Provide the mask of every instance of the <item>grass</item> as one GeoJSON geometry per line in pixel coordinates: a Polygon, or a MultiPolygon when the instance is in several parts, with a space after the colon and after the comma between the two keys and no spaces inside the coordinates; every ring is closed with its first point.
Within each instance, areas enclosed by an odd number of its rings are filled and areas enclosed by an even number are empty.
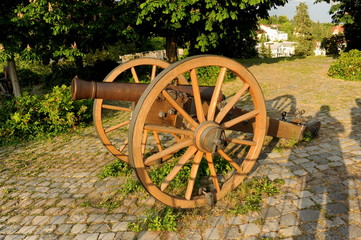
{"type": "Polygon", "coordinates": [[[263,199],[270,196],[274,196],[280,193],[280,188],[284,183],[284,181],[279,179],[273,180],[273,181],[265,177],[260,178],[256,178],[252,179],[246,181],[242,184],[235,190],[229,193],[226,197],[226,201],[229,201],[233,207],[230,207],[228,211],[233,215],[244,214],[251,212],[260,210],[263,202],[263,199]]]}
{"type": "MultiPolygon", "coordinates": [[[[227,214],[232,216],[248,214],[248,213],[260,210],[263,203],[263,199],[270,196],[274,196],[280,193],[284,181],[279,179],[273,180],[264,177],[247,180],[232,192],[228,193],[224,200],[220,201],[226,202],[227,208],[225,209],[219,209],[216,207],[212,209],[205,207],[193,209],[176,209],[161,205],[159,206],[156,205],[146,211],[145,215],[140,217],[137,221],[133,222],[128,225],[128,230],[139,232],[148,230],[157,231],[176,231],[182,225],[192,228],[207,227],[203,225],[199,227],[196,223],[198,218],[204,218],[218,214],[227,214]]],[[[264,223],[261,218],[254,223],[261,225],[264,223]]]]}
{"type": "MultiPolygon", "coordinates": [[[[291,104],[294,109],[305,110],[305,116],[315,116],[323,105],[329,105],[333,111],[342,110],[345,106],[353,106],[355,97],[359,95],[360,87],[360,82],[347,82],[343,80],[329,77],[327,73],[330,66],[336,60],[332,57],[314,56],[315,57],[278,59],[265,59],[258,61],[255,59],[239,60],[246,65],[247,65],[258,81],[261,87],[267,103],[271,104],[278,100],[280,104],[283,96],[290,96],[294,99],[291,104]],[[337,96],[337,101],[334,101],[335,96],[337,96]]],[[[278,112],[279,117],[282,109],[275,109],[266,109],[269,111],[278,112]]]]}

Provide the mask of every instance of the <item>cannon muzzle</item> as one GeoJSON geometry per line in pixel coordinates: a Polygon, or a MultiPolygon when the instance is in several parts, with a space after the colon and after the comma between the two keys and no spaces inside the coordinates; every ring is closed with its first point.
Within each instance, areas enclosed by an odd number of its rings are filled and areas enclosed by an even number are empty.
{"type": "Polygon", "coordinates": [[[111,100],[124,101],[137,102],[142,94],[145,90],[149,84],[135,83],[126,83],[104,82],[86,81],[75,77],[72,81],[72,100],[87,99],[98,99],[111,100]]]}
{"type": "MultiPolygon", "coordinates": [[[[72,80],[72,100],[87,99],[96,99],[111,100],[122,101],[137,102],[145,90],[148,86],[148,84],[136,83],[129,83],[107,82],[102,82],[88,81],[82,80],[76,77],[72,80]]],[[[177,91],[185,93],[189,96],[193,96],[193,91],[191,85],[170,85],[165,89],[177,91]]],[[[210,101],[213,94],[214,87],[206,86],[200,86],[200,90],[201,96],[203,100],[210,101]]],[[[218,102],[220,102],[223,100],[223,96],[221,93],[218,102]]]]}

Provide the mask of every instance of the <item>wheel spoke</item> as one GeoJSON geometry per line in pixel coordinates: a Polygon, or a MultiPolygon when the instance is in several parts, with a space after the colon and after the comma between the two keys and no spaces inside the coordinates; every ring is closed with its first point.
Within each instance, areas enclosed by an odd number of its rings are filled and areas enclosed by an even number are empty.
{"type": "Polygon", "coordinates": [[[128,138],[126,138],[124,142],[119,148],[119,152],[123,151],[128,144],[128,138]]]}
{"type": "Polygon", "coordinates": [[[108,133],[115,130],[120,128],[124,126],[129,124],[130,122],[130,120],[127,120],[123,122],[114,126],[110,127],[104,130],[106,131],[103,132],[108,133]]]}
{"type": "Polygon", "coordinates": [[[107,109],[120,111],[124,111],[131,112],[132,110],[131,108],[121,107],[112,105],[104,104],[103,103],[102,108],[107,109]]]}
{"type": "Polygon", "coordinates": [[[153,132],[155,139],[158,149],[159,153],[160,152],[163,150],[159,136],[157,131],[153,131],[153,132]]]}
{"type": "Polygon", "coordinates": [[[226,115],[234,106],[237,102],[248,89],[249,89],[249,86],[246,82],[242,87],[232,98],[221,110],[218,114],[215,120],[218,123],[220,123],[226,115]]]}
{"type": "Polygon", "coordinates": [[[207,161],[211,176],[214,186],[214,187],[217,192],[220,192],[220,188],[219,183],[217,176],[217,175],[213,161],[212,154],[210,153],[206,153],[206,157],[207,161]]]}
{"type": "Polygon", "coordinates": [[[146,149],[147,140],[148,136],[148,130],[144,130],[143,132],[142,143],[141,141],[142,147],[142,153],[144,153],[146,149]]]}
{"type": "Polygon", "coordinates": [[[181,140],[181,138],[175,134],[174,133],[170,133],[176,140],[177,142],[181,140]]]}
{"type": "Polygon", "coordinates": [[[178,84],[187,85],[189,84],[185,77],[183,75],[179,75],[177,78],[177,82],[178,84]]]}
{"type": "Polygon", "coordinates": [[[152,69],[151,78],[150,80],[152,81],[155,77],[156,76],[156,72],[157,66],[156,65],[152,65],[152,69]]]}
{"type": "Polygon", "coordinates": [[[203,152],[199,151],[198,151],[195,156],[193,160],[192,168],[190,173],[190,177],[185,195],[185,198],[188,200],[192,199],[191,198],[195,182],[198,171],[202,157],[203,157],[203,152]]]}
{"type": "Polygon", "coordinates": [[[242,167],[237,164],[237,163],[233,161],[233,159],[226,154],[223,150],[218,150],[217,152],[225,159],[235,168],[238,173],[242,174],[243,172],[242,167]]]}
{"type": "Polygon", "coordinates": [[[225,141],[237,144],[251,146],[255,146],[256,144],[256,142],[248,140],[241,139],[235,138],[226,137],[225,140],[225,141]]]}
{"type": "Polygon", "coordinates": [[[202,103],[200,93],[198,80],[197,76],[196,69],[192,69],[190,73],[190,74],[192,85],[196,110],[198,120],[200,123],[205,121],[205,118],[202,103]]]}
{"type": "Polygon", "coordinates": [[[259,114],[259,110],[254,110],[252,111],[237,117],[233,119],[222,124],[221,123],[221,128],[223,129],[227,129],[237,124],[246,120],[247,120],[251,119],[255,117],[259,114]]]}
{"type": "Polygon", "coordinates": [[[178,162],[166,177],[162,183],[160,187],[161,191],[163,191],[168,187],[170,183],[175,177],[181,169],[195,153],[197,150],[197,148],[193,146],[190,146],[182,156],[178,162]]]}
{"type": "Polygon", "coordinates": [[[183,148],[187,147],[193,144],[193,139],[188,138],[183,141],[179,142],[178,142],[168,148],[167,148],[160,152],[154,154],[147,158],[144,162],[145,165],[149,165],[162,158],[168,155],[176,152],[183,148]]]}
{"type": "Polygon", "coordinates": [[[135,84],[136,83],[139,83],[139,79],[135,69],[134,67],[131,67],[131,72],[134,79],[135,84]]]}
{"type": "Polygon", "coordinates": [[[163,95],[167,100],[185,119],[187,121],[191,124],[193,128],[196,128],[198,125],[198,123],[194,121],[192,117],[181,107],[178,104],[168,93],[166,90],[163,90],[162,93],[163,95]]]}
{"type": "Polygon", "coordinates": [[[178,136],[174,136],[173,134],[178,134],[182,135],[193,136],[193,131],[184,129],[180,129],[173,127],[171,127],[160,125],[146,124],[144,127],[144,129],[149,130],[160,132],[163,132],[172,134],[175,138],[180,139],[178,136]]]}
{"type": "Polygon", "coordinates": [[[219,99],[219,95],[221,91],[221,87],[226,73],[227,69],[223,67],[223,68],[220,69],[220,73],[219,73],[215,87],[209,107],[207,116],[207,120],[209,121],[213,121],[216,109],[217,101],[219,99]]]}

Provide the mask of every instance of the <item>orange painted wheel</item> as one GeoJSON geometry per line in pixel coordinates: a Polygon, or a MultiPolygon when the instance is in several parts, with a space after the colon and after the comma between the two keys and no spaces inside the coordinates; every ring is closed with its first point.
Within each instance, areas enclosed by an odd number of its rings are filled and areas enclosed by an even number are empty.
{"type": "MultiPolygon", "coordinates": [[[[94,125],[99,137],[103,144],[112,154],[125,162],[129,162],[127,151],[128,139],[126,137],[134,105],[134,103],[117,101],[108,101],[101,99],[97,99],[94,101],[93,112],[94,125]]],[[[169,63],[158,59],[148,58],[139,58],[122,64],[113,69],[105,78],[102,82],[113,82],[122,81],[140,83],[138,82],[148,83],[154,79],[158,73],[170,65],[169,63]]]]}
{"type": "Polygon", "coordinates": [[[157,76],[150,84],[138,102],[135,108],[129,130],[129,158],[138,178],[147,191],[158,200],[169,206],[183,208],[192,208],[202,206],[207,203],[211,205],[239,185],[251,170],[260,153],[266,132],[266,110],[264,98],[258,83],[252,74],[238,62],[221,56],[204,55],[188,58],[173,64],[157,76]],[[155,154],[149,155],[143,153],[141,141],[145,131],[156,131],[160,134],[182,134],[183,138],[170,144],[155,154]],[[171,126],[148,124],[146,119],[151,114],[158,114],[151,111],[153,105],[161,99],[171,105],[182,123],[175,127],[171,126]],[[181,107],[177,101],[177,93],[171,92],[166,87],[182,74],[192,86],[193,94],[183,99],[185,104],[181,107]],[[199,89],[201,85],[215,86],[210,99],[205,100],[199,89]],[[237,127],[247,121],[253,121],[253,129],[250,134],[239,131],[237,127]],[[159,163],[159,159],[169,155],[173,156],[159,163]]]}

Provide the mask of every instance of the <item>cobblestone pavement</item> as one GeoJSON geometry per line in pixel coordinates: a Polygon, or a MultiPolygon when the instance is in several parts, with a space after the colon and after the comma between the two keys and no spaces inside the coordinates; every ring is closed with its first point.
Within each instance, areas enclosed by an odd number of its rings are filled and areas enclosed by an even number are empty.
{"type": "Polygon", "coordinates": [[[327,78],[324,68],[315,67],[313,74],[318,77],[307,82],[298,81],[291,86],[286,81],[270,79],[266,73],[269,66],[262,65],[250,67],[264,89],[268,107],[272,109],[284,99],[299,107],[305,106],[307,112],[323,123],[319,138],[307,144],[289,149],[279,150],[267,145],[254,169],[251,176],[267,176],[271,179],[281,178],[285,180],[284,190],[281,194],[266,199],[260,212],[244,216],[228,216],[204,213],[204,218],[192,227],[187,225],[175,233],[164,234],[157,232],[146,231],[138,233],[126,230],[128,223],[136,220],[144,210],[156,203],[151,197],[144,199],[125,198],[119,206],[109,211],[108,208],[89,206],[89,202],[100,202],[115,192],[124,182],[124,178],[111,178],[101,179],[97,176],[104,164],[114,161],[116,159],[104,149],[91,127],[81,133],[62,136],[49,140],[0,149],[0,239],[146,239],[258,239],[262,238],[277,239],[361,239],[361,83],[349,82],[327,78]],[[313,93],[305,96],[302,85],[313,83],[313,93]],[[274,91],[270,91],[272,83],[276,86],[274,91]]]}

